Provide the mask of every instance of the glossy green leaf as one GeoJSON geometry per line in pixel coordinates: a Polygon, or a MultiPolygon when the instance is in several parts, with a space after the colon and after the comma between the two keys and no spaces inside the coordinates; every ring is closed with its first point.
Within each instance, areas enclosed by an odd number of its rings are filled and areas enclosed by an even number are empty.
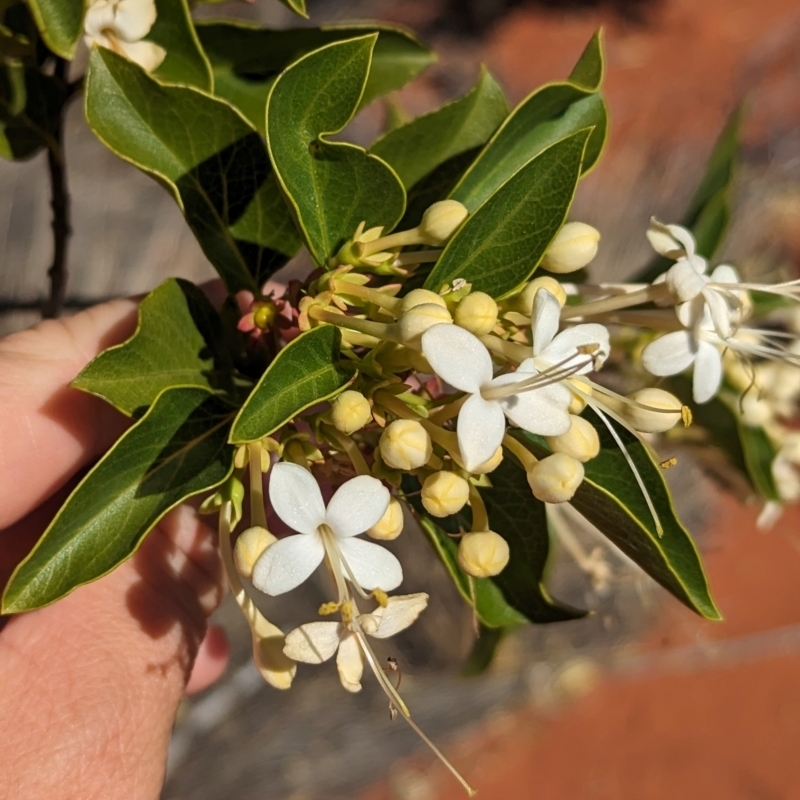
{"type": "Polygon", "coordinates": [[[488,71],[483,69],[477,85],[466,95],[426,115],[417,118],[385,135],[372,145],[370,152],[386,161],[396,171],[407,190],[448,160],[486,143],[508,114],[508,106],[502,90],[488,71]]]}
{"type": "Polygon", "coordinates": [[[14,572],[3,595],[2,613],[13,613],[35,609],[52,603],[78,587],[102,577],[132,555],[155,524],[172,508],[187,498],[217,486],[226,478],[232,468],[233,448],[226,443],[232,413],[230,407],[218,398],[199,388],[173,388],[162,393],[146,415],[123,435],[74,490],[31,553],[14,572]]]}
{"type": "Polygon", "coordinates": [[[584,129],[593,128],[587,144],[581,172],[589,170],[598,160],[607,136],[608,120],[604,100],[598,92],[603,69],[599,32],[590,41],[568,81],[546,85],[532,94],[513,111],[451,193],[452,198],[461,201],[471,212],[476,209],[525,164],[556,142],[584,129]],[[590,86],[584,81],[592,81],[590,86]]]}
{"type": "MultiPolygon", "coordinates": [[[[583,415],[597,428],[602,447],[598,456],[584,464],[586,477],[571,501],[573,506],[648,574],[688,607],[707,619],[716,620],[721,618],[712,598],[697,549],[691,537],[677,517],[661,470],[645,446],[632,434],[614,422],[610,422],[625,445],[644,482],[663,528],[663,535],[659,535],[642,491],[622,452],[606,427],[594,412],[587,408],[583,415]]],[[[522,434],[520,438],[535,443],[532,448],[537,457],[548,454],[540,439],[522,434]]]]}
{"type": "MultiPolygon", "coordinates": [[[[680,224],[691,231],[697,243],[697,252],[707,258],[712,258],[721,243],[731,217],[731,190],[736,168],[743,108],[739,106],[731,115],[717,141],[708,162],[704,176],[680,224]]],[[[667,270],[675,261],[658,256],[634,278],[638,281],[650,282],[667,270]]]]}
{"type": "Polygon", "coordinates": [[[231,441],[238,444],[257,440],[272,433],[307,408],[336,394],[351,380],[352,372],[346,370],[339,364],[340,331],[332,325],[322,325],[299,336],[282,349],[261,378],[236,417],[231,433],[231,441]]]}
{"type": "Polygon", "coordinates": [[[581,131],[545,149],[508,180],[470,216],[447,245],[425,283],[425,287],[435,291],[459,277],[473,284],[473,289],[485,292],[496,298],[509,293],[530,277],[567,216],[580,175],[584,151],[591,131],[581,131]]]}
{"type": "Polygon", "coordinates": [[[145,298],[139,308],[139,319],[136,331],[127,341],[104,351],[89,363],[72,383],[74,387],[101,397],[129,416],[138,415],[153,403],[163,390],[175,386],[198,386],[212,391],[226,385],[232,368],[227,353],[220,345],[223,334],[219,316],[201,290],[190,282],[178,279],[169,279],[145,298]]]}
{"type": "Polygon", "coordinates": [[[207,257],[233,293],[241,289],[255,290],[298,249],[301,243],[288,209],[278,189],[261,136],[230,105],[190,88],[160,85],[136,65],[103,48],[93,48],[86,88],[86,116],[94,132],[109,148],[166,186],[175,198],[207,257]]]}
{"type": "Polygon", "coordinates": [[[293,209],[308,248],[317,264],[324,265],[363,221],[367,227],[382,226],[388,231],[402,218],[405,207],[405,191],[395,173],[381,160],[352,144],[328,141],[325,136],[341,131],[354,115],[362,96],[377,35],[373,34],[327,45],[305,56],[290,66],[273,84],[267,103],[267,142],[278,179],[293,209]]]}
{"type": "Polygon", "coordinates": [[[160,81],[190,86],[206,91],[213,91],[213,81],[210,64],[202,49],[191,18],[187,0],[156,0],[157,18],[146,39],[166,49],[166,57],[153,74],[160,81]]]}
{"type": "Polygon", "coordinates": [[[18,63],[0,63],[0,156],[12,160],[21,160],[29,158],[45,147],[52,147],[57,153],[59,148],[55,138],[55,131],[66,100],[66,88],[60,80],[18,63]]]}
{"type": "Polygon", "coordinates": [[[545,505],[531,494],[525,471],[508,455],[491,474],[492,486],[479,489],[486,506],[491,529],[502,536],[509,544],[510,560],[505,569],[493,579],[510,605],[533,623],[559,622],[586,616],[585,612],[562,605],[551,598],[544,584],[550,548],[550,539],[545,505]]]}
{"type": "Polygon", "coordinates": [[[26,0],[43,39],[50,50],[63,58],[70,59],[74,56],[76,46],[83,32],[84,0],[26,0]]]}
{"type": "Polygon", "coordinates": [[[401,88],[435,60],[435,56],[410,33],[401,28],[381,23],[330,25],[317,28],[301,28],[285,30],[271,30],[237,22],[215,22],[208,24],[198,24],[197,30],[214,72],[216,94],[232,103],[260,130],[264,130],[267,95],[276,77],[296,59],[324,45],[373,32],[380,33],[374,49],[370,71],[359,107],[364,106],[378,97],[401,88]]]}
{"type": "Polygon", "coordinates": [[[299,16],[307,19],[308,15],[306,8],[306,0],[279,0],[282,4],[299,16]]]}

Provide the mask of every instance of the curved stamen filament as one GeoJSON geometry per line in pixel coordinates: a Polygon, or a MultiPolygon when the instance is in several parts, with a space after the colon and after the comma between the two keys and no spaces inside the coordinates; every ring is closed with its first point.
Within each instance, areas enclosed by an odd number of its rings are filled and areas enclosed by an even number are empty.
{"type": "Polygon", "coordinates": [[[335,294],[362,298],[379,307],[389,311],[395,317],[399,316],[402,300],[386,293],[370,287],[342,280],[335,280],[331,282],[331,289],[335,294]]]}
{"type": "Polygon", "coordinates": [[[562,321],[582,317],[594,316],[598,314],[603,314],[632,306],[660,300],[670,299],[671,295],[666,283],[651,285],[643,289],[623,294],[614,295],[578,305],[566,306],[562,309],[560,317],[562,321]]]}

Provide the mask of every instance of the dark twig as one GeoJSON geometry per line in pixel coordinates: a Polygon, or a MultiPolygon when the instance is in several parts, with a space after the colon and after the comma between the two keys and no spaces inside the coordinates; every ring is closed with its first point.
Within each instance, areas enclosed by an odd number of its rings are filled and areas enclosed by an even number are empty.
{"type": "MultiPolygon", "coordinates": [[[[42,318],[53,318],[58,316],[62,309],[66,291],[68,242],[71,231],[70,222],[70,202],[67,188],[66,171],[63,141],[64,115],[63,110],[56,123],[54,131],[54,145],[48,148],[48,165],[51,187],[51,206],[53,214],[52,224],[54,247],[53,261],[48,273],[50,280],[50,295],[41,308],[42,318]]],[[[59,57],[55,63],[54,76],[66,82],[67,62],[59,57]]]]}

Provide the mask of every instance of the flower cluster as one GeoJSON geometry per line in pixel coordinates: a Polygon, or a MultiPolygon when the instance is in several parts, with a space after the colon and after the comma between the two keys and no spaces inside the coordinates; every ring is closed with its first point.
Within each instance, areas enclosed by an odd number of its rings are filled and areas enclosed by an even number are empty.
{"type": "MultiPolygon", "coordinates": [[[[398,665],[382,666],[369,639],[385,639],[413,624],[429,602],[427,593],[389,595],[403,583],[402,565],[384,546],[358,537],[392,540],[403,531],[403,502],[417,495],[417,507],[432,518],[457,520],[457,564],[470,581],[500,575],[513,555],[506,539],[492,530],[481,492],[505,457],[513,459],[525,470],[532,495],[547,505],[569,503],[584,482],[585,465],[600,454],[602,439],[620,448],[650,510],[655,530],[662,532],[656,508],[619,432],[619,425],[641,440],[692,423],[692,414],[676,393],[648,384],[647,373],[660,379],[692,369],[694,403],[738,391],[746,413],[780,430],[778,419],[792,415],[800,389],[799,370],[788,385],[783,375],[798,359],[791,333],[745,326],[754,309],[751,293],[795,300],[797,282],[771,286],[743,283],[730,265],[709,270],[687,229],[653,221],[647,235],[657,252],[675,262],[650,284],[599,286],[569,283],[555,278],[584,268],[597,252],[599,233],[581,222],[564,224],[542,260],[548,274],[535,277],[509,296],[496,299],[460,279],[441,287],[404,289],[405,281],[437,259],[442,250],[402,248],[440,248],[468,216],[465,208],[453,200],[433,205],[417,228],[385,236],[361,226],[324,272],[282,298],[254,300],[239,329],[259,332],[249,345],[258,348],[266,331],[285,341],[324,324],[340,329],[344,356],[355,369],[352,382],[325,405],[312,407],[271,438],[243,447],[236,465],[250,464],[253,526],[238,537],[230,563],[260,591],[271,597],[297,588],[323,563],[332,581],[333,593],[318,611],[322,619],[304,623],[284,637],[262,618],[252,627],[263,673],[276,686],[290,684],[294,662],[319,664],[335,656],[342,687],[359,692],[366,664],[388,696],[392,713],[411,717],[391,677],[398,665]],[[603,380],[602,368],[623,360],[638,389],[625,395],[611,388],[620,381],[603,380]],[[260,482],[268,472],[268,506],[275,518],[296,533],[277,539],[269,531],[260,482]],[[283,309],[279,331],[275,311],[283,309]],[[322,490],[333,492],[326,506],[322,490]]],[[[785,438],[772,469],[785,499],[800,499],[796,437],[785,438]]]]}

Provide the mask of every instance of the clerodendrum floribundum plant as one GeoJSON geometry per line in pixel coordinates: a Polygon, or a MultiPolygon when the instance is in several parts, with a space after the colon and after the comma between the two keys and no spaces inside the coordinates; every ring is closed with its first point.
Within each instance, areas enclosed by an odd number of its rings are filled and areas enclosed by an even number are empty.
{"type": "MultiPolygon", "coordinates": [[[[333,139],[365,104],[404,85],[433,60],[430,52],[403,29],[366,24],[274,31],[231,22],[194,23],[185,0],[94,0],[84,12],[82,0],[12,0],[3,4],[0,146],[7,157],[24,158],[45,147],[58,167],[63,105],[83,88],[89,125],[109,148],[160,182],[172,194],[229,294],[220,311],[192,284],[170,278],[142,302],[137,333],[91,362],[73,384],[106,399],[134,422],[75,490],[5,589],[3,612],[41,608],[127,560],[165,512],[193,495],[207,494],[200,511],[219,515],[220,546],[232,591],[251,625],[256,663],[268,684],[288,689],[298,661],[318,664],[335,656],[343,687],[358,692],[366,663],[398,713],[417,729],[388,667],[378,660],[369,641],[403,631],[425,610],[428,594],[389,594],[403,586],[403,566],[380,542],[401,534],[407,504],[478,621],[488,629],[572,619],[585,613],[554,601],[543,584],[551,533],[565,528],[564,503],[581,514],[679,600],[708,619],[719,619],[694,543],[675,514],[657,455],[658,436],[717,445],[766,503],[767,515],[800,496],[800,435],[783,428],[799,395],[797,284],[743,284],[732,266],[707,267],[728,220],[727,194],[736,144],[736,120],[727,126],[682,227],[653,220],[646,234],[660,258],[632,284],[591,285],[583,270],[596,254],[600,233],[584,223],[567,221],[576,186],[600,157],[607,130],[599,34],[590,41],[567,80],[540,88],[509,113],[503,93],[486,70],[468,95],[389,131],[367,149],[333,139]],[[323,563],[331,578],[331,593],[314,620],[286,634],[254,605],[253,590],[272,596],[297,588],[323,563]],[[268,279],[304,247],[316,266],[304,278],[281,285],[268,279]],[[86,77],[68,82],[67,67],[82,36],[90,51],[86,77]],[[296,533],[279,539],[269,531],[279,520],[296,533]]],[[[302,14],[303,0],[284,0],[302,14]]]]}

